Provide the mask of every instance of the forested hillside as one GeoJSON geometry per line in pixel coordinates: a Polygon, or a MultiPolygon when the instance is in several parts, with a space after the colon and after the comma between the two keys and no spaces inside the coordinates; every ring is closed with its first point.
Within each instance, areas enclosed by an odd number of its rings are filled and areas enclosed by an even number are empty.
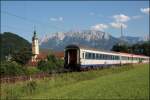
{"type": "Polygon", "coordinates": [[[15,52],[17,52],[23,48],[27,48],[31,49],[31,43],[30,43],[26,40],[23,38],[19,36],[14,33],[9,32],[5,32],[0,34],[0,38],[1,42],[0,40],[1,54],[1,60],[4,60],[7,55],[8,57],[9,53],[11,55],[15,52]]]}

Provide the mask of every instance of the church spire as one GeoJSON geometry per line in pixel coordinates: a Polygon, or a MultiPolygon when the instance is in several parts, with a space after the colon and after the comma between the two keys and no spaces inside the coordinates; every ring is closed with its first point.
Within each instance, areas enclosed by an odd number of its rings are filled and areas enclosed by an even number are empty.
{"type": "Polygon", "coordinates": [[[34,30],[34,37],[36,37],[36,30],[34,30]]]}
{"type": "Polygon", "coordinates": [[[32,40],[33,41],[36,39],[38,39],[37,34],[35,28],[34,30],[32,40]]]}
{"type": "Polygon", "coordinates": [[[34,24],[34,35],[36,38],[36,28],[34,24]]]}
{"type": "Polygon", "coordinates": [[[33,56],[32,57],[32,61],[36,61],[37,56],[39,53],[39,46],[37,34],[35,28],[34,29],[32,40],[32,52],[33,56]]]}

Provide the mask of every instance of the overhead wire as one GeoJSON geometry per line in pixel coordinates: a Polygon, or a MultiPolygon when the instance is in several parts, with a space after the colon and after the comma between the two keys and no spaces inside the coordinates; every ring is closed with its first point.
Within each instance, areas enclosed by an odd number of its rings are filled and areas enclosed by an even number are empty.
{"type": "Polygon", "coordinates": [[[8,25],[1,25],[1,27],[10,28],[19,30],[23,30],[27,32],[32,32],[30,31],[25,29],[12,26],[8,25]]]}
{"type": "Polygon", "coordinates": [[[46,23],[39,21],[31,19],[24,17],[23,17],[19,15],[14,14],[7,11],[0,11],[4,14],[6,14],[10,16],[13,16],[20,19],[30,22],[31,24],[35,24],[35,23],[43,26],[43,25],[47,27],[49,27],[47,25],[48,24],[52,27],[56,29],[59,29],[65,31],[64,29],[57,26],[51,25],[48,23],[46,24],[46,23]]]}

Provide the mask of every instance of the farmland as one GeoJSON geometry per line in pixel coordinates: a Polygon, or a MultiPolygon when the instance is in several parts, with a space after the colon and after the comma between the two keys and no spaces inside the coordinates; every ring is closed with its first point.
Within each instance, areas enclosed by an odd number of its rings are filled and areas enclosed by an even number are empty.
{"type": "Polygon", "coordinates": [[[136,65],[132,65],[134,66],[128,65],[120,67],[114,67],[108,68],[101,70],[92,70],[84,72],[75,72],[60,74],[53,74],[52,77],[43,79],[34,80],[23,82],[18,82],[14,84],[10,84],[6,83],[1,84],[1,99],[149,99],[149,65],[147,64],[140,64],[136,65]]]}

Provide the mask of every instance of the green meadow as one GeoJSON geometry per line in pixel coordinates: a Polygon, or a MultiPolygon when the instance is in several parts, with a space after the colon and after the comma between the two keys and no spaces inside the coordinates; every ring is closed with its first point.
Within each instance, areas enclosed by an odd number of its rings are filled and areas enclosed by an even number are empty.
{"type": "Polygon", "coordinates": [[[145,99],[149,100],[149,65],[147,64],[137,64],[135,65],[127,65],[120,67],[113,67],[104,69],[85,71],[87,72],[75,72],[59,74],[52,74],[52,76],[48,78],[34,80],[22,82],[18,82],[13,84],[3,83],[1,85],[1,92],[0,90],[1,99],[28,99],[26,100],[35,99],[92,99],[90,100],[97,99],[145,99]]]}

